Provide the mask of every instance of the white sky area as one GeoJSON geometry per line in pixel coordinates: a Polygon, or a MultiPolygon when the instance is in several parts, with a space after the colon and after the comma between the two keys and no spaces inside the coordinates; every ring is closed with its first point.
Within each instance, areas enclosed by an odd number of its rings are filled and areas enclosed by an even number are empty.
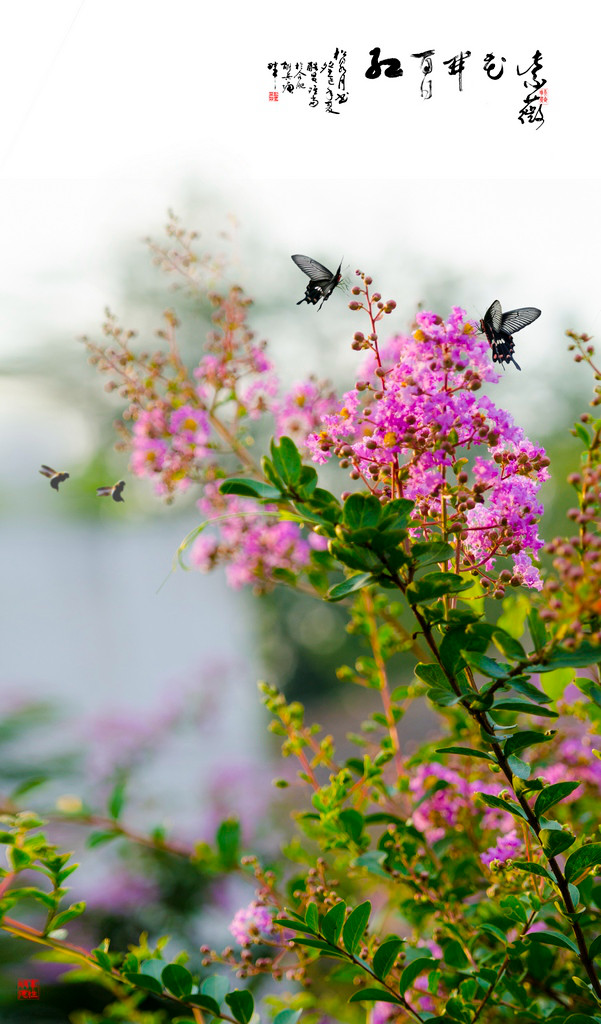
{"type": "MultiPolygon", "coordinates": [[[[495,297],[505,307],[539,305],[544,315],[519,340],[520,379],[511,384],[519,402],[528,397],[526,419],[544,415],[550,397],[543,384],[549,365],[563,358],[568,373],[575,369],[565,352],[564,328],[600,330],[599,250],[601,234],[596,60],[586,41],[598,37],[601,15],[595,5],[579,6],[577,24],[563,5],[489,4],[438,0],[412,6],[390,2],[288,5],[277,2],[143,2],[139,0],[31,0],[17,5],[0,0],[0,28],[4,42],[0,79],[0,215],[3,242],[0,269],[0,359],[46,344],[72,346],[74,360],[83,356],[74,339],[100,322],[105,305],[114,308],[121,296],[122,256],[148,234],[158,235],[168,207],[195,215],[190,196],[211,197],[213,228],[231,212],[239,221],[240,279],[259,298],[279,293],[290,302],[290,314],[271,341],[287,356],[307,346],[302,371],[328,372],[348,359],[348,340],[359,325],[344,308],[347,300],[338,292],[320,312],[295,304],[306,284],[288,256],[302,251],[335,268],[342,255],[351,272],[358,266],[374,275],[383,293],[399,303],[391,329],[403,330],[420,300],[428,301],[437,278],[458,280],[455,301],[478,319],[495,297]],[[270,103],[268,61],[328,60],[337,46],[347,49],[349,101],[338,116],[312,109],[300,93],[270,103]],[[523,86],[514,69],[527,68],[536,49],[541,49],[549,99],[543,128],[517,121],[523,86]],[[402,60],[404,78],[367,81],[364,76],[373,46],[402,60]],[[414,51],[436,49],[432,100],[421,100],[414,51]],[[441,62],[469,48],[462,93],[441,62]],[[503,78],[489,83],[481,67],[487,51],[507,57],[503,78]]],[[[23,439],[62,424],[77,455],[69,413],[46,406],[42,397],[11,382],[0,385],[4,412],[0,426],[14,431],[20,418],[23,439]]]]}

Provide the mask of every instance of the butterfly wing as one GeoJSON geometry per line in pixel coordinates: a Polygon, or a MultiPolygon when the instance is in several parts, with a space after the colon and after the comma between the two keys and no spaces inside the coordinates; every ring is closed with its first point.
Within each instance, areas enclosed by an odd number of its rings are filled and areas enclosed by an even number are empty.
{"type": "Polygon", "coordinates": [[[493,340],[501,328],[502,324],[502,310],[499,300],[495,300],[486,312],[481,323],[481,327],[491,344],[493,340]]]}
{"type": "Polygon", "coordinates": [[[56,475],[56,471],[50,467],[46,465],[43,464],[38,472],[46,477],[50,478],[56,475]]]}
{"type": "Polygon", "coordinates": [[[296,254],[291,257],[295,264],[309,277],[311,281],[324,286],[331,281],[334,276],[330,270],[315,260],[303,255],[296,254]]]}
{"type": "Polygon", "coordinates": [[[541,314],[541,310],[534,307],[524,307],[506,312],[502,315],[501,328],[505,334],[512,335],[535,321],[541,314]]]}
{"type": "Polygon", "coordinates": [[[101,487],[97,487],[96,492],[97,496],[107,496],[111,495],[112,491],[112,486],[105,486],[101,487]]]}

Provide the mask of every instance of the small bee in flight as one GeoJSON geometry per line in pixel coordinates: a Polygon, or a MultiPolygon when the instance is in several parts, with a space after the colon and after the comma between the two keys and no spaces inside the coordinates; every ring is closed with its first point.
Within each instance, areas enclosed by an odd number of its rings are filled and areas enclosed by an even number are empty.
{"type": "Polygon", "coordinates": [[[41,468],[39,472],[46,477],[50,478],[50,486],[58,492],[59,488],[59,485],[68,479],[70,475],[69,473],[65,472],[56,471],[47,465],[42,464],[41,468]]]}
{"type": "Polygon", "coordinates": [[[121,495],[126,483],[122,480],[111,486],[101,487],[97,488],[97,496],[111,496],[115,502],[125,502],[121,495]]]}

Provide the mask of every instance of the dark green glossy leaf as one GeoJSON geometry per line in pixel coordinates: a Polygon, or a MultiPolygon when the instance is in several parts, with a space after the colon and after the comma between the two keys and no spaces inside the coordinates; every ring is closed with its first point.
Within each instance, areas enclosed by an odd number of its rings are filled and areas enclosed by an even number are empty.
{"type": "Polygon", "coordinates": [[[359,842],[363,833],[364,819],[362,815],[357,811],[353,809],[346,809],[340,812],[339,817],[344,829],[350,838],[355,842],[359,842]]]}
{"type": "Polygon", "coordinates": [[[327,599],[331,601],[336,601],[341,600],[350,594],[378,581],[371,572],[355,573],[342,582],[331,587],[327,594],[327,599]]]}
{"type": "Polygon", "coordinates": [[[206,1010],[214,1015],[214,1016],[219,1017],[219,1005],[214,998],[207,994],[203,993],[199,993],[197,994],[189,995],[186,1001],[203,1010],[206,1010]]]}
{"type": "Polygon", "coordinates": [[[548,857],[554,857],[568,849],[575,841],[575,837],[566,831],[546,828],[541,830],[539,836],[543,849],[548,857]]]}
{"type": "Polygon", "coordinates": [[[227,979],[221,975],[213,975],[204,979],[201,985],[201,993],[213,999],[218,1004],[222,1004],[229,987],[227,979]]]}
{"type": "Polygon", "coordinates": [[[294,920],[282,918],[275,918],[274,923],[275,925],[305,934],[309,934],[317,936],[317,932],[307,924],[294,920]]]}
{"type": "Polygon", "coordinates": [[[565,868],[565,875],[567,880],[571,881],[591,866],[601,865],[601,843],[595,843],[582,846],[578,850],[571,854],[566,863],[565,868]]]}
{"type": "Polygon", "coordinates": [[[220,486],[219,490],[221,494],[253,497],[263,500],[282,500],[282,494],[280,490],[269,484],[249,478],[233,478],[223,482],[220,486]]]}
{"type": "Polygon", "coordinates": [[[538,704],[550,704],[554,698],[548,695],[532,683],[531,683],[527,677],[522,675],[511,677],[507,684],[514,690],[538,704]]]}
{"type": "Polygon", "coordinates": [[[487,794],[481,793],[479,795],[481,800],[489,806],[498,809],[506,811],[517,817],[527,820],[526,814],[520,805],[509,801],[502,798],[487,794]]]}
{"type": "Polygon", "coordinates": [[[315,903],[309,902],[306,908],[305,915],[305,921],[313,931],[318,932],[319,930],[319,915],[317,907],[315,903]]]}
{"type": "Polygon", "coordinates": [[[125,979],[131,984],[146,991],[161,995],[163,988],[161,983],[153,977],[144,973],[132,973],[126,972],[124,975],[125,979]]]}
{"type": "Polygon", "coordinates": [[[407,965],[402,974],[399,985],[399,991],[403,995],[413,984],[417,978],[423,971],[436,969],[437,961],[431,958],[419,957],[407,965]]]}
{"type": "Polygon", "coordinates": [[[585,667],[599,663],[601,659],[601,649],[599,645],[594,645],[584,640],[575,651],[561,649],[554,651],[546,663],[548,668],[569,667],[585,667]]]}
{"type": "Polygon", "coordinates": [[[516,699],[506,699],[495,703],[493,710],[497,711],[504,710],[534,715],[543,717],[554,718],[558,717],[558,713],[547,708],[529,702],[516,699]]]}
{"type": "Polygon", "coordinates": [[[507,677],[509,670],[509,666],[504,664],[500,664],[494,660],[476,651],[462,649],[461,653],[466,662],[476,669],[482,674],[494,679],[501,679],[507,677]]]}
{"type": "Polygon", "coordinates": [[[547,632],[537,609],[532,609],[527,617],[528,624],[530,633],[534,646],[537,651],[541,650],[545,644],[547,639],[547,632]]]}
{"type": "Polygon", "coordinates": [[[342,522],[350,531],[355,531],[377,527],[382,514],[382,507],[377,498],[372,495],[352,494],[344,503],[342,513],[342,522]]]}
{"type": "Polygon", "coordinates": [[[539,793],[534,806],[534,812],[539,817],[543,815],[553,806],[561,801],[581,785],[579,782],[572,781],[553,784],[546,787],[539,793]]]}
{"type": "Polygon", "coordinates": [[[601,687],[591,680],[580,677],[577,677],[574,682],[578,689],[595,704],[601,708],[601,687]]]}
{"type": "Polygon", "coordinates": [[[493,641],[505,656],[515,661],[526,660],[527,656],[525,651],[520,642],[503,629],[497,628],[493,634],[493,641]]]}
{"type": "Polygon", "coordinates": [[[504,754],[507,756],[514,754],[522,750],[537,744],[548,742],[553,738],[553,735],[546,735],[540,732],[534,731],[523,730],[509,737],[505,742],[503,748],[504,754]]]}
{"type": "Polygon", "coordinates": [[[376,952],[373,959],[373,968],[374,972],[380,980],[384,981],[394,965],[398,955],[404,945],[404,940],[395,938],[389,940],[382,944],[376,952]]]}
{"type": "Polygon", "coordinates": [[[112,962],[109,956],[106,951],[98,947],[94,949],[93,948],[92,952],[96,958],[97,962],[104,969],[102,970],[111,971],[112,969],[112,962]]]}
{"type": "Polygon", "coordinates": [[[351,912],[343,926],[343,940],[345,948],[349,954],[355,954],[360,945],[363,934],[368,923],[371,910],[371,904],[368,900],[359,905],[351,912]]]}
{"type": "Polygon", "coordinates": [[[469,756],[487,760],[496,764],[495,758],[489,754],[488,754],[483,751],[468,747],[448,747],[444,748],[437,748],[436,753],[449,753],[469,756]]]}
{"type": "Polygon", "coordinates": [[[272,440],[270,448],[274,466],[278,474],[285,483],[293,487],[300,481],[302,470],[302,463],[300,455],[293,440],[288,437],[284,436],[280,438],[279,444],[272,440]]]}
{"type": "Polygon", "coordinates": [[[284,1009],[277,1014],[273,1021],[273,1024],[297,1024],[302,1014],[302,1010],[284,1009]]]}
{"type": "Polygon", "coordinates": [[[343,901],[339,901],[324,916],[321,923],[321,932],[326,939],[333,945],[337,945],[342,931],[346,909],[346,905],[343,901]]]}
{"type": "Polygon", "coordinates": [[[244,989],[240,990],[236,989],[228,993],[225,997],[225,1001],[230,1008],[235,1019],[241,1024],[248,1024],[252,1017],[254,1010],[254,1002],[252,994],[248,990],[244,989]]]}
{"type": "Polygon", "coordinates": [[[450,966],[460,969],[467,967],[469,962],[464,950],[458,940],[454,939],[447,943],[444,949],[444,962],[450,966]]]}
{"type": "Polygon", "coordinates": [[[528,938],[533,942],[556,946],[567,949],[578,954],[578,947],[573,941],[559,932],[549,931],[547,932],[538,932],[528,933],[528,938]]]}
{"type": "Polygon", "coordinates": [[[402,1000],[394,996],[385,989],[367,988],[356,992],[350,997],[349,1002],[370,1001],[370,1002],[377,1001],[393,1003],[397,1005],[403,1005],[402,1000]]]}
{"type": "Polygon", "coordinates": [[[532,771],[530,765],[525,762],[515,754],[510,754],[507,759],[509,768],[510,768],[514,775],[523,780],[527,779],[532,771]]]}
{"type": "Polygon", "coordinates": [[[598,935],[593,941],[590,945],[589,950],[590,956],[594,958],[598,956],[601,952],[601,935],[598,935]]]}
{"type": "Polygon", "coordinates": [[[183,966],[179,964],[174,963],[166,965],[162,973],[162,983],[172,994],[179,998],[185,998],[191,993],[193,985],[193,978],[190,972],[183,966]]]}
{"type": "Polygon", "coordinates": [[[470,588],[473,584],[473,580],[465,581],[459,574],[442,572],[431,572],[410,584],[407,588],[406,593],[407,599],[411,605],[427,603],[447,594],[457,593],[470,588]]]}
{"type": "Polygon", "coordinates": [[[450,545],[443,541],[426,541],[414,543],[411,548],[411,559],[421,565],[432,563],[436,563],[447,562],[454,558],[454,550],[450,545]]]}
{"type": "Polygon", "coordinates": [[[547,880],[552,880],[550,875],[546,868],[541,863],[530,861],[513,861],[513,866],[521,871],[539,876],[544,878],[547,880]]]}

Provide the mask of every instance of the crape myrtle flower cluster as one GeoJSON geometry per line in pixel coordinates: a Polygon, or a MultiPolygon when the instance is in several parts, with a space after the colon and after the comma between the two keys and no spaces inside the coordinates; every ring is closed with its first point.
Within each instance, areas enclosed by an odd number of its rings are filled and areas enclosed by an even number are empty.
{"type": "MultiPolygon", "coordinates": [[[[356,332],[352,348],[370,352],[361,378],[340,402],[328,384],[311,376],[280,397],[278,379],[263,342],[257,342],[246,321],[251,302],[237,285],[224,292],[209,290],[213,326],[197,366],[190,372],[183,362],[177,344],[178,321],[172,310],[165,313],[165,328],[157,333],[168,349],[134,355],[130,343],[133,336],[109,316],[104,329],[109,341],[104,347],[87,343],[99,368],[112,374],[108,389],[117,388],[128,404],[120,424],[121,447],[131,451],[130,470],[152,481],[156,492],[168,499],[195,484],[204,490],[198,505],[205,521],[212,520],[213,534],[200,533],[190,548],[190,563],[203,572],[225,563],[230,585],[269,589],[275,567],[298,574],[309,566],[312,548],[296,523],[278,521],[269,506],[259,511],[254,503],[218,493],[222,478],[241,472],[259,478],[263,473],[250,454],[253,441],[249,422],[268,414],[274,419],[276,436],[288,435],[319,464],[337,456],[341,465],[384,503],[397,496],[415,500],[413,537],[426,540],[441,536],[455,545],[454,569],[480,575],[482,585],[502,597],[506,583],[541,589],[541,579],[533,560],[542,545],[537,532],[537,518],[543,511],[537,496],[549,463],[543,449],[534,446],[510,417],[485,396],[476,395],[483,383],[498,381],[487,342],[458,307],[446,322],[431,312],[418,313],[412,336],[397,335],[380,348],[376,323],[396,306],[369,291],[371,279],[362,274],[363,288],[352,289],[363,301],[352,300],[349,308],[368,312],[371,333],[356,332]],[[513,566],[494,573],[497,557],[510,558],[513,566]]],[[[181,269],[171,254],[164,262],[181,269]]]]}
{"type": "Polygon", "coordinates": [[[380,348],[375,327],[379,318],[394,309],[394,302],[383,303],[379,294],[370,295],[371,278],[361,275],[363,286],[352,290],[364,300],[351,302],[350,309],[368,311],[373,326],[369,336],[356,332],[353,348],[370,352],[356,387],[345,394],[342,406],[332,415],[324,416],[322,428],[310,436],[308,443],[316,462],[323,463],[334,456],[383,503],[398,496],[416,501],[414,536],[425,539],[442,534],[447,539],[455,538],[455,570],[479,573],[484,587],[493,584],[500,597],[506,582],[541,589],[541,577],[532,560],[542,546],[537,530],[537,518],[543,511],[537,496],[541,483],[548,478],[549,461],[543,449],[532,444],[509,414],[500,409],[486,396],[476,396],[484,382],[497,383],[499,375],[491,363],[489,345],[457,306],[446,322],[432,312],[418,312],[412,336],[396,336],[380,348]],[[512,558],[513,570],[502,570],[499,584],[492,574],[496,556],[512,558]]]}

